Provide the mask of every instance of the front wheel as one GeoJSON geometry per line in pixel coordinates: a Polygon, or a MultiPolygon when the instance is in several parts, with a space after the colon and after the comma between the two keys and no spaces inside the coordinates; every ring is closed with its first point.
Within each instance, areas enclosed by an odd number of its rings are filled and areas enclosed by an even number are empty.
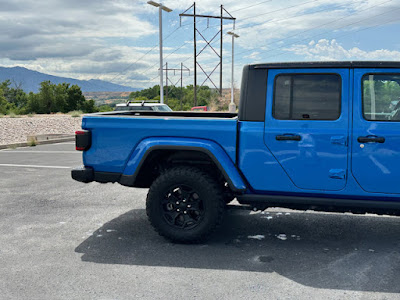
{"type": "Polygon", "coordinates": [[[222,222],[225,206],[223,192],[221,188],[212,176],[194,167],[180,166],[165,171],[154,181],[149,190],[146,203],[146,211],[150,222],[157,232],[171,241],[189,243],[203,240],[222,222]]]}

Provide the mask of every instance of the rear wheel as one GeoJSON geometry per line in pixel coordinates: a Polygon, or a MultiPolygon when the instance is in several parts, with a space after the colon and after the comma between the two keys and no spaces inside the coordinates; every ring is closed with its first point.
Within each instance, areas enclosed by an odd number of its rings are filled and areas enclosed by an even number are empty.
{"type": "Polygon", "coordinates": [[[203,240],[222,222],[225,204],[222,189],[214,179],[208,174],[194,167],[180,166],[165,171],[154,181],[149,190],[146,203],[146,212],[151,223],[157,232],[161,235],[175,242],[195,242],[203,240]]]}

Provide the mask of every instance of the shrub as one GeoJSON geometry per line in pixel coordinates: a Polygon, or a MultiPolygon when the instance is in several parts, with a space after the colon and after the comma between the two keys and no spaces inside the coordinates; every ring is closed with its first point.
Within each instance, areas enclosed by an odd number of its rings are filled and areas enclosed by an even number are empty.
{"type": "Polygon", "coordinates": [[[72,116],[70,117],[79,117],[84,113],[81,111],[72,111],[68,113],[72,116]]]}
{"type": "Polygon", "coordinates": [[[101,105],[103,106],[99,106],[98,109],[100,112],[104,112],[113,111],[114,109],[108,105],[101,105]]]}
{"type": "Polygon", "coordinates": [[[36,139],[33,137],[31,137],[28,142],[28,145],[32,147],[37,145],[36,139]]]}

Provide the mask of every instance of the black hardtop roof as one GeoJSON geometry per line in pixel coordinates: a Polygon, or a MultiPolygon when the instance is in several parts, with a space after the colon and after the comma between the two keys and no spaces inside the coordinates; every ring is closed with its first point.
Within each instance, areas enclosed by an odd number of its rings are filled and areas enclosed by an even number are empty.
{"type": "Polygon", "coordinates": [[[248,65],[251,69],[273,69],[312,68],[400,68],[400,61],[316,61],[314,62],[288,62],[266,63],[248,65]]]}

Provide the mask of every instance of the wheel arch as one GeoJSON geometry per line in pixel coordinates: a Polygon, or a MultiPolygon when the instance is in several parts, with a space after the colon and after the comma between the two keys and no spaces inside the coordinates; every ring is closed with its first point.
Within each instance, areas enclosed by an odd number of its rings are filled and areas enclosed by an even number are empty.
{"type": "Polygon", "coordinates": [[[236,167],[224,150],[219,145],[212,141],[179,139],[180,141],[153,139],[153,141],[143,141],[133,152],[126,166],[120,181],[123,185],[139,187],[148,187],[153,182],[158,171],[152,174],[154,166],[159,167],[164,163],[173,162],[177,160],[182,159],[181,163],[189,163],[193,165],[201,165],[204,163],[210,163],[215,166],[229,185],[232,191],[236,193],[241,193],[245,191],[246,186],[236,167]]]}

